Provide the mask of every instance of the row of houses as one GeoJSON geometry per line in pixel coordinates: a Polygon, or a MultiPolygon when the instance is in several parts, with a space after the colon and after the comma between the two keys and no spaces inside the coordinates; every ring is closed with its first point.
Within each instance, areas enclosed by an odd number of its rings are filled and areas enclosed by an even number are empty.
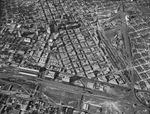
{"type": "Polygon", "coordinates": [[[25,76],[38,77],[39,71],[39,70],[32,69],[23,67],[18,67],[18,74],[25,75],[25,76]]]}

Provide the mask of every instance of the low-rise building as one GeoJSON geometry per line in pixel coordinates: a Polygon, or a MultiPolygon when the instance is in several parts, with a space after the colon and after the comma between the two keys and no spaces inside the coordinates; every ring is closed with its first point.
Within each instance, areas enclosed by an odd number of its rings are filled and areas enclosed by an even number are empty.
{"type": "Polygon", "coordinates": [[[47,59],[48,58],[43,57],[42,56],[38,63],[38,65],[43,67],[44,65],[45,67],[45,63],[47,59]]]}
{"type": "Polygon", "coordinates": [[[121,79],[123,78],[117,78],[116,80],[119,85],[125,84],[124,80],[121,79]]]}
{"type": "Polygon", "coordinates": [[[69,83],[70,81],[70,77],[73,75],[65,73],[61,73],[60,72],[59,77],[61,77],[63,82],[65,82],[69,83]]]}
{"type": "Polygon", "coordinates": [[[77,80],[73,82],[73,84],[79,86],[83,87],[84,86],[80,80],[77,80]]]}
{"type": "Polygon", "coordinates": [[[54,71],[47,71],[45,75],[45,79],[46,78],[54,79],[55,73],[54,71]]]}
{"type": "Polygon", "coordinates": [[[80,112],[75,110],[74,109],[73,114],[79,114],[80,112]]]}
{"type": "Polygon", "coordinates": [[[116,79],[112,79],[114,80],[110,80],[109,83],[116,84],[117,84],[117,83],[116,79]]]}
{"type": "Polygon", "coordinates": [[[94,89],[94,84],[95,86],[94,82],[87,82],[87,88],[94,89]]]}
{"type": "Polygon", "coordinates": [[[83,110],[88,111],[90,107],[90,104],[89,103],[85,103],[84,101],[82,108],[83,110]]]}

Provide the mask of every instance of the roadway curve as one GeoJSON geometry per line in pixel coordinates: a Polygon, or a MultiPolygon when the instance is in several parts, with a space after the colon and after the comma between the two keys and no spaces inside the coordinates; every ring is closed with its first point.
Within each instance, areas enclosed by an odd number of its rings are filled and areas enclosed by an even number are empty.
{"type": "MultiPolygon", "coordinates": [[[[135,83],[133,74],[132,63],[132,57],[131,48],[130,39],[128,35],[128,31],[125,18],[126,14],[124,10],[124,8],[123,3],[121,3],[118,13],[116,15],[117,18],[119,14],[120,16],[122,21],[122,25],[120,27],[122,34],[124,38],[125,49],[124,50],[126,54],[128,54],[127,60],[128,62],[128,67],[131,68],[129,72],[132,72],[130,73],[131,75],[131,83],[128,79],[127,81],[127,78],[123,76],[124,80],[125,78],[127,82],[130,87],[131,91],[131,95],[130,95],[132,102],[133,105],[132,106],[136,105],[134,104],[142,104],[142,106],[145,106],[149,111],[150,109],[149,107],[148,107],[140,101],[141,100],[137,97],[136,92],[137,91],[134,87],[135,83]]],[[[99,36],[104,40],[102,40],[109,49],[110,47],[110,52],[111,50],[111,44],[108,43],[107,38],[105,34],[105,32],[100,32],[102,31],[98,30],[99,36]]],[[[110,55],[115,57],[116,55],[113,54],[115,53],[110,53],[112,54],[110,55]]],[[[114,16],[109,22],[113,20],[114,19],[116,18],[114,16]]],[[[136,109],[140,109],[139,106],[138,108],[134,108],[136,109]]],[[[112,61],[115,63],[116,63],[116,61],[112,61]]],[[[141,91],[140,89],[139,91],[141,91]]]]}

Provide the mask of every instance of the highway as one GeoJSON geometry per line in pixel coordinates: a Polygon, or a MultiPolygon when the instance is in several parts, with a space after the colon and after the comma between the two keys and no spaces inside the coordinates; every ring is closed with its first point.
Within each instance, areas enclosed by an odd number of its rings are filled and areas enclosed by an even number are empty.
{"type": "MultiPolygon", "coordinates": [[[[34,79],[30,77],[21,75],[20,77],[15,77],[18,75],[13,75],[9,74],[1,76],[3,75],[1,74],[0,73],[1,77],[0,78],[7,78],[11,77],[24,79],[31,82],[38,84],[40,84],[47,87],[61,89],[59,90],[64,90],[64,91],[77,94],[81,94],[87,96],[97,97],[109,100],[114,100],[118,99],[118,96],[114,96],[100,91],[89,89],[87,87],[87,89],[71,85],[69,85],[54,81],[50,80],[47,80],[39,78],[34,78],[34,79]]],[[[129,102],[127,101],[125,100],[125,102],[129,102]]]]}
{"type": "MultiPolygon", "coordinates": [[[[15,74],[14,77],[18,78],[24,79],[28,81],[30,81],[37,84],[40,84],[45,87],[53,89],[62,90],[62,91],[71,93],[80,95],[92,98],[97,98],[102,99],[107,101],[111,100],[109,101],[118,101],[122,104],[126,105],[130,107],[135,111],[135,110],[150,109],[148,108],[147,108],[139,104],[138,103],[136,107],[133,107],[132,103],[136,103],[132,101],[132,93],[133,92],[129,91],[125,93],[124,92],[125,96],[126,97],[120,98],[119,99],[118,95],[111,95],[104,92],[94,90],[85,88],[78,87],[57,82],[51,80],[47,80],[39,78],[34,78],[34,79],[30,77],[24,76],[23,75],[19,77],[15,77],[17,76],[15,74]]],[[[13,77],[11,74],[4,75],[0,74],[1,76],[0,78],[5,77],[5,78],[9,77],[13,77]]]]}
{"type": "MultiPolygon", "coordinates": [[[[128,64],[127,63],[129,69],[127,70],[131,73],[128,75],[132,76],[128,78],[130,78],[130,80],[123,75],[122,75],[125,80],[126,78],[126,80],[128,84],[130,89],[131,89],[130,94],[131,95],[127,97],[130,97],[133,109],[134,111],[137,110],[141,110],[139,109],[145,107],[145,106],[138,98],[136,94],[137,90],[134,87],[135,83],[133,74],[132,71],[133,73],[133,68],[134,68],[132,64],[132,57],[131,48],[130,39],[128,35],[128,29],[127,27],[125,18],[126,14],[125,12],[123,3],[121,3],[117,14],[116,15],[117,18],[119,14],[120,15],[122,23],[120,27],[121,32],[123,37],[124,42],[124,46],[125,48],[123,49],[124,53],[125,57],[126,55],[126,60],[128,64]],[[137,108],[133,107],[135,105],[139,105],[139,108],[137,108]]],[[[108,55],[110,56],[113,63],[113,64],[116,63],[115,66],[117,66],[118,65],[120,61],[116,61],[115,58],[111,58],[116,56],[115,52],[114,54],[111,47],[111,44],[107,43],[107,38],[105,34],[105,32],[101,31],[100,31],[98,32],[100,37],[101,37],[103,42],[105,43],[107,50],[108,55]]],[[[146,92],[150,93],[150,92],[145,90],[143,91],[144,90],[139,90],[139,92],[146,92]]],[[[116,16],[112,17],[108,22],[112,21],[115,17],[116,16]]],[[[121,70],[126,70],[123,68],[121,68],[121,70]]],[[[147,106],[146,108],[149,110],[150,110],[147,106]]]]}
{"type": "Polygon", "coordinates": [[[128,67],[132,69],[129,69],[131,82],[130,81],[131,94],[132,95],[130,95],[134,102],[133,101],[133,105],[136,104],[142,104],[144,106],[140,101],[137,96],[136,94],[135,87],[134,89],[135,82],[133,74],[133,70],[132,59],[131,46],[130,39],[128,35],[128,28],[126,22],[125,16],[126,16],[124,7],[123,3],[121,3],[119,12],[121,16],[122,24],[121,29],[122,37],[123,35],[125,49],[124,50],[124,54],[126,57],[128,65],[128,67]]]}

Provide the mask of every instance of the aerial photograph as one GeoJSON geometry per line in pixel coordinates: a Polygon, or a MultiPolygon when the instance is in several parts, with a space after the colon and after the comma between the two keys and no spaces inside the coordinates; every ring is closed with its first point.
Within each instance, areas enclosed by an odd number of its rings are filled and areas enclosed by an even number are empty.
{"type": "Polygon", "coordinates": [[[150,0],[0,0],[0,114],[150,114],[150,0]]]}

